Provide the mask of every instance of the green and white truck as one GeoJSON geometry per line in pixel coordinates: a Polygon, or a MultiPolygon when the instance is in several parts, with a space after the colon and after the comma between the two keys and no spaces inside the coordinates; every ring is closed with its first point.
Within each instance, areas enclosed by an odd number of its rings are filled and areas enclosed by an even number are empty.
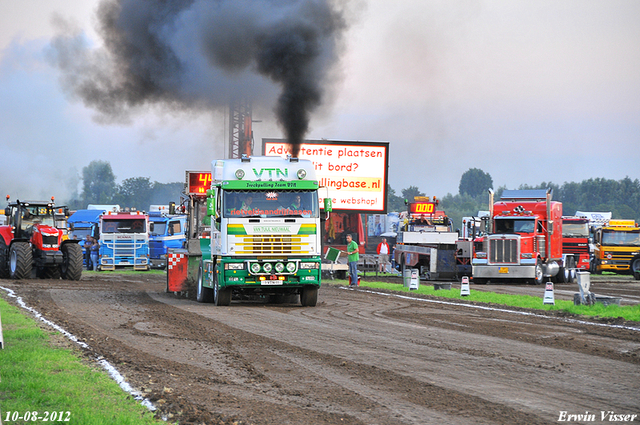
{"type": "MultiPolygon", "coordinates": [[[[220,306],[229,305],[232,299],[254,296],[265,297],[274,302],[290,300],[292,296],[299,295],[302,306],[316,306],[321,279],[321,213],[318,184],[313,162],[290,157],[244,157],[240,159],[216,160],[212,162],[211,188],[207,192],[207,213],[211,218],[210,240],[203,239],[201,244],[202,258],[198,274],[197,297],[198,302],[211,302],[220,306]]],[[[331,199],[324,199],[324,215],[331,211],[331,199]]]]}

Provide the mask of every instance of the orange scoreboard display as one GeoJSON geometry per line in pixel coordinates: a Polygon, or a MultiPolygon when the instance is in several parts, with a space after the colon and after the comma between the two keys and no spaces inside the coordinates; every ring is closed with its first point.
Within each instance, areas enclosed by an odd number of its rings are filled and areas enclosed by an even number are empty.
{"type": "Polygon", "coordinates": [[[419,202],[415,203],[411,203],[410,206],[410,211],[411,213],[422,214],[432,214],[436,212],[436,203],[430,202],[419,202]]]}
{"type": "Polygon", "coordinates": [[[186,174],[187,188],[186,195],[193,195],[206,196],[206,192],[211,188],[211,172],[205,172],[187,171],[186,174]]]}

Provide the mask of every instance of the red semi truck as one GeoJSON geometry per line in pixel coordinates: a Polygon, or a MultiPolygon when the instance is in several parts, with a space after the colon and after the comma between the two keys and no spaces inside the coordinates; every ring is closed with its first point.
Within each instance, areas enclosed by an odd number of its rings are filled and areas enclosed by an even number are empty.
{"type": "Polygon", "coordinates": [[[564,266],[571,266],[564,261],[562,241],[562,204],[551,200],[552,190],[505,190],[502,194],[500,201],[493,203],[493,192],[490,192],[490,227],[488,233],[482,239],[474,255],[472,262],[473,269],[472,274],[474,283],[485,283],[489,281],[512,281],[523,280],[538,284],[543,283],[545,277],[555,277],[560,272],[564,273],[564,266]]]}

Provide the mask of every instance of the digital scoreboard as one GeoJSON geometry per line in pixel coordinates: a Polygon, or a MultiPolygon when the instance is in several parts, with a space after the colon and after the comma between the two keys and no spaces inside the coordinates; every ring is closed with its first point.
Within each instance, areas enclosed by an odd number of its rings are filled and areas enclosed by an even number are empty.
{"type": "Polygon", "coordinates": [[[436,212],[436,203],[430,202],[419,202],[415,203],[410,203],[410,213],[423,214],[432,214],[436,212]]]}
{"type": "Polygon", "coordinates": [[[186,195],[192,195],[205,196],[207,191],[211,188],[211,172],[207,172],[187,171],[186,174],[187,188],[186,195]]]}

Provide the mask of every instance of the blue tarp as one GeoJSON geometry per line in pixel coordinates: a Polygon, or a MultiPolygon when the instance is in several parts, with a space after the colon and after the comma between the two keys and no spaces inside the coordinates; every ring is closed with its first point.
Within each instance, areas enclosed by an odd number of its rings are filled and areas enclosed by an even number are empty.
{"type": "MultiPolygon", "coordinates": [[[[99,217],[103,212],[102,210],[78,210],[68,218],[67,223],[98,223],[99,217]]],[[[85,226],[90,228],[90,225],[85,226]]],[[[80,227],[85,227],[84,225],[80,227]]]]}

